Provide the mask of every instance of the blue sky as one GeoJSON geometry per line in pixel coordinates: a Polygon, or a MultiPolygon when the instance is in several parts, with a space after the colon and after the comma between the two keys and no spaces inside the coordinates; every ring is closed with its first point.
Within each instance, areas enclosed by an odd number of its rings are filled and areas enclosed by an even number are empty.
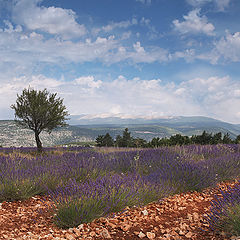
{"type": "Polygon", "coordinates": [[[71,115],[85,115],[84,118],[115,116],[124,118],[131,117],[145,117],[152,118],[170,116],[194,116],[198,115],[207,116],[234,123],[240,123],[240,30],[239,26],[240,18],[240,0],[83,0],[79,1],[69,0],[0,0],[0,78],[1,84],[0,93],[0,119],[13,119],[15,113],[9,108],[16,100],[16,95],[21,93],[24,88],[30,86],[36,89],[42,89],[46,88],[51,92],[57,92],[60,97],[64,98],[64,102],[71,115]]]}

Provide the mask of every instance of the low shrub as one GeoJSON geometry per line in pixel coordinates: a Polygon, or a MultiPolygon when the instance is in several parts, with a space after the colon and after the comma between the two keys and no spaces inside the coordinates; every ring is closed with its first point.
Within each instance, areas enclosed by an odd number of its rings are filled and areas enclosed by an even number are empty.
{"type": "Polygon", "coordinates": [[[221,191],[221,195],[214,198],[216,199],[212,201],[211,205],[210,212],[206,218],[205,219],[209,224],[210,228],[215,231],[224,232],[229,234],[230,235],[235,235],[239,236],[240,234],[240,181],[233,187],[228,187],[228,189],[223,191],[221,191]]]}

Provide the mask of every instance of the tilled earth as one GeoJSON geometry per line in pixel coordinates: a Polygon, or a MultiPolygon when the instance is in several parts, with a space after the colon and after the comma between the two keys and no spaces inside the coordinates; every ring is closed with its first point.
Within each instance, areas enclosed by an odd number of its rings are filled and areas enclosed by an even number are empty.
{"type": "Polygon", "coordinates": [[[209,211],[210,203],[214,198],[214,196],[219,195],[219,188],[223,189],[227,186],[234,185],[234,182],[219,184],[217,188],[213,189],[207,189],[200,193],[196,192],[174,195],[157,202],[152,203],[142,207],[126,208],[123,212],[114,214],[110,217],[97,219],[88,224],[82,224],[77,227],[66,230],[58,229],[53,223],[53,218],[47,209],[54,204],[49,200],[44,202],[42,197],[37,196],[25,201],[7,202],[0,203],[0,239],[16,240],[25,239],[57,239],[61,240],[66,239],[70,240],[77,239],[122,239],[126,240],[139,239],[147,240],[148,239],[185,240],[189,239],[196,240],[202,240],[213,239],[217,240],[232,239],[239,239],[235,236],[230,237],[222,233],[214,233],[209,229],[207,224],[204,220],[204,216],[209,211]]]}

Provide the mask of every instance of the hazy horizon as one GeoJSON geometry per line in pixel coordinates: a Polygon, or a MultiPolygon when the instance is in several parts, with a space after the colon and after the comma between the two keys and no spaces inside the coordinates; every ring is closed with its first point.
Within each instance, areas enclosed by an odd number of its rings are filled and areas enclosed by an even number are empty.
{"type": "MultiPolygon", "coordinates": [[[[215,120],[232,124],[240,124],[238,123],[234,123],[215,118],[204,116],[198,115],[200,116],[156,116],[152,117],[150,116],[136,115],[137,116],[124,115],[120,116],[119,114],[112,115],[108,115],[108,116],[105,114],[101,115],[69,115],[70,120],[67,120],[67,123],[71,125],[78,125],[78,121],[80,126],[82,122],[84,126],[85,125],[97,124],[98,121],[100,125],[103,124],[110,124],[108,120],[114,118],[118,119],[124,123],[125,120],[134,120],[138,119],[146,122],[147,124],[147,121],[162,120],[168,120],[180,118],[195,118],[193,117],[200,118],[209,118],[215,120]],[[105,118],[106,122],[102,122],[105,118]],[[94,123],[90,122],[93,121],[94,123]]],[[[0,119],[0,121],[12,121],[15,119],[13,118],[11,119],[0,119]]]]}

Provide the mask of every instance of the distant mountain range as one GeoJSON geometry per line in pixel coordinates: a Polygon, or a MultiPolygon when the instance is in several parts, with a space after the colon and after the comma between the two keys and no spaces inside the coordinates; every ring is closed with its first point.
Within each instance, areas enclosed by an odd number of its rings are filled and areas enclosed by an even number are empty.
{"type": "MultiPolygon", "coordinates": [[[[44,146],[49,146],[72,143],[79,142],[94,141],[98,135],[106,134],[107,132],[114,138],[118,135],[122,135],[122,131],[127,127],[133,137],[139,137],[149,141],[154,137],[169,137],[175,134],[188,135],[188,136],[201,134],[204,130],[208,132],[217,133],[215,132],[229,133],[232,138],[236,138],[237,135],[240,135],[240,124],[232,124],[211,118],[198,116],[190,117],[185,117],[181,116],[177,117],[171,117],[151,119],[139,118],[125,118],[117,117],[95,118],[88,119],[88,118],[81,116],[72,116],[67,127],[55,129],[50,135],[44,131],[40,136],[44,146]]],[[[0,146],[35,146],[34,134],[31,130],[22,128],[15,124],[15,122],[11,120],[0,120],[0,146]]]]}

